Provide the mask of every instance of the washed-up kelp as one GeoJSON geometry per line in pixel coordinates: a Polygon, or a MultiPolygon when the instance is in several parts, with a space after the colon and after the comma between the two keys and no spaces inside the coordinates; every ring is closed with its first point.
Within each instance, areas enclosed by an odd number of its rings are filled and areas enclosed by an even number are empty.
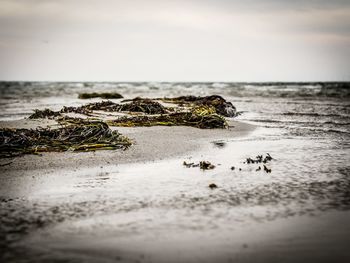
{"type": "Polygon", "coordinates": [[[132,127],[141,126],[188,126],[200,128],[204,129],[215,128],[225,128],[227,125],[226,120],[221,116],[215,113],[210,113],[210,110],[206,109],[207,110],[202,112],[198,109],[190,112],[178,112],[167,114],[148,116],[150,115],[134,116],[122,116],[115,120],[109,121],[108,122],[109,125],[114,126],[132,127]]]}
{"type": "Polygon", "coordinates": [[[62,115],[58,112],[47,109],[41,110],[35,109],[33,114],[29,116],[29,119],[37,119],[44,118],[53,119],[57,117],[59,117],[62,115]]]}
{"type": "Polygon", "coordinates": [[[33,154],[43,152],[83,151],[105,150],[124,149],[128,148],[131,144],[130,140],[119,133],[119,132],[111,130],[106,123],[98,121],[94,122],[90,121],[80,121],[79,124],[69,124],[57,129],[37,128],[39,129],[0,129],[0,158],[12,157],[27,154],[33,154]]]}
{"type": "Polygon", "coordinates": [[[143,100],[133,101],[132,102],[123,104],[118,104],[111,101],[105,101],[87,104],[79,107],[65,107],[60,111],[65,113],[70,112],[78,113],[86,115],[91,115],[92,111],[96,110],[110,112],[141,112],[147,114],[161,114],[166,112],[165,107],[158,102],[147,99],[143,100]]]}
{"type": "Polygon", "coordinates": [[[165,107],[158,102],[150,99],[138,99],[140,100],[136,100],[129,103],[119,105],[118,111],[138,112],[140,112],[148,114],[162,114],[166,113],[166,111],[165,107]]]}
{"type": "Polygon", "coordinates": [[[119,99],[124,97],[120,94],[115,92],[109,93],[98,93],[94,92],[92,93],[83,93],[79,94],[78,98],[81,99],[99,98],[106,99],[119,99]]]}
{"type": "Polygon", "coordinates": [[[112,111],[111,109],[119,105],[111,101],[101,101],[103,102],[90,103],[82,106],[76,107],[63,107],[61,111],[63,113],[75,113],[87,115],[91,115],[92,111],[95,110],[108,111],[112,111]]]}
{"type": "Polygon", "coordinates": [[[212,96],[201,97],[193,96],[183,96],[172,98],[159,98],[159,100],[161,100],[165,102],[175,103],[180,105],[183,106],[197,105],[198,106],[210,106],[215,108],[217,114],[219,114],[226,117],[232,117],[236,116],[236,109],[231,102],[227,102],[225,99],[220,96],[216,95],[212,95],[212,96]]]}

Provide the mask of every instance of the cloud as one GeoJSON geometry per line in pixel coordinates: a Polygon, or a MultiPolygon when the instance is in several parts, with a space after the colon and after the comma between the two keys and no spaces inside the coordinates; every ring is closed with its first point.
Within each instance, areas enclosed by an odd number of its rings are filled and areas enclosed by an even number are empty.
{"type": "Polygon", "coordinates": [[[63,79],[73,79],[91,77],[101,80],[115,77],[115,70],[119,72],[118,76],[123,79],[179,80],[197,78],[234,79],[238,76],[242,80],[271,79],[305,79],[307,74],[327,78],[336,78],[344,75],[345,68],[350,66],[350,62],[345,61],[350,52],[350,1],[337,0],[333,1],[317,0],[312,1],[262,0],[153,0],[148,1],[140,0],[125,1],[117,0],[71,0],[0,0],[0,78],[19,78],[23,76],[35,78],[42,76],[63,79]],[[36,71],[44,65],[41,75],[36,71]]]}

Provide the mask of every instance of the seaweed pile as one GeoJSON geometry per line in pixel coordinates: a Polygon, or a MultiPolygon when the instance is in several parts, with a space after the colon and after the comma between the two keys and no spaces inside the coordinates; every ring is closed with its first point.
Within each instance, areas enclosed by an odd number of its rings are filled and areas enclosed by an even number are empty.
{"type": "Polygon", "coordinates": [[[218,95],[213,95],[204,97],[192,96],[183,96],[172,98],[159,98],[159,100],[166,102],[180,104],[178,105],[185,106],[191,106],[195,105],[200,106],[209,106],[215,108],[216,113],[223,116],[228,117],[235,117],[236,115],[236,109],[231,102],[227,102],[225,99],[218,95]]]}
{"type": "Polygon", "coordinates": [[[156,126],[188,126],[195,127],[203,129],[218,128],[223,128],[227,127],[227,123],[224,117],[212,112],[209,108],[204,108],[202,112],[198,109],[194,109],[189,112],[176,112],[168,114],[155,115],[151,116],[144,115],[138,116],[123,116],[118,118],[114,120],[108,121],[108,124],[112,126],[130,127],[145,126],[143,127],[156,126]]]}
{"type": "Polygon", "coordinates": [[[37,119],[44,118],[53,119],[61,116],[60,112],[56,112],[49,109],[40,110],[36,109],[35,109],[33,114],[29,116],[29,119],[37,119]]]}
{"type": "Polygon", "coordinates": [[[67,122],[61,121],[62,127],[57,129],[47,129],[41,128],[35,129],[0,129],[0,158],[13,157],[25,154],[36,154],[36,153],[53,151],[57,152],[70,151],[91,151],[100,150],[127,149],[131,144],[130,140],[116,131],[112,131],[106,123],[99,121],[90,121],[76,119],[74,124],[68,121],[67,122]]]}
{"type": "Polygon", "coordinates": [[[119,105],[117,112],[118,111],[138,112],[141,112],[147,114],[163,114],[167,112],[165,107],[158,102],[150,99],[139,99],[128,103],[119,105]]]}
{"type": "Polygon", "coordinates": [[[59,112],[65,113],[72,112],[86,115],[90,115],[94,110],[110,112],[138,112],[148,114],[161,114],[166,113],[165,107],[158,102],[148,99],[143,99],[145,100],[140,100],[133,102],[122,104],[118,104],[111,101],[106,101],[91,103],[78,107],[65,107],[59,112]]]}
{"type": "Polygon", "coordinates": [[[46,117],[50,118],[61,117],[63,113],[73,113],[82,114],[88,116],[93,116],[93,111],[117,112],[128,113],[141,113],[137,115],[129,115],[118,117],[117,119],[108,121],[108,124],[114,126],[132,127],[141,126],[190,126],[204,129],[207,128],[223,128],[227,127],[227,123],[224,117],[230,117],[235,116],[236,110],[232,103],[228,102],[220,96],[216,95],[205,97],[185,96],[174,98],[164,98],[152,99],[136,97],[135,99],[121,101],[124,103],[119,104],[108,100],[94,103],[90,103],[79,107],[63,107],[60,111],[56,112],[48,110],[41,111],[37,110],[30,118],[42,118],[46,117]],[[166,107],[161,104],[157,100],[170,103],[177,104],[179,107],[166,107]]]}
{"type": "Polygon", "coordinates": [[[119,99],[124,97],[120,94],[115,92],[109,93],[98,93],[94,92],[92,93],[82,93],[78,95],[78,98],[81,99],[101,98],[104,99],[119,99]]]}

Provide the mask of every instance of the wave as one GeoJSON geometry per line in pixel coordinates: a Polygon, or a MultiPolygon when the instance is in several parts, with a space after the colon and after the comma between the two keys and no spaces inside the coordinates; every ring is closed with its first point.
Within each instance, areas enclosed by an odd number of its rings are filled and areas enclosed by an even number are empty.
{"type": "Polygon", "coordinates": [[[284,113],[281,113],[281,115],[290,116],[302,116],[319,117],[337,117],[346,118],[350,118],[350,115],[337,114],[331,113],[320,113],[302,112],[288,112],[284,113]]]}
{"type": "Polygon", "coordinates": [[[325,82],[303,83],[229,83],[225,82],[221,83],[204,83],[190,82],[186,83],[176,82],[172,83],[166,82],[122,82],[29,82],[0,82],[0,97],[12,95],[24,97],[71,95],[75,95],[80,92],[95,91],[102,91],[109,92],[118,90],[127,94],[131,94],[142,91],[143,92],[148,91],[157,96],[166,93],[184,93],[193,95],[218,93],[224,96],[241,97],[265,97],[300,98],[307,99],[316,97],[323,98],[337,98],[341,99],[350,98],[350,82],[325,82]]]}
{"type": "Polygon", "coordinates": [[[324,98],[338,98],[342,99],[350,97],[350,82],[335,82],[331,83],[265,83],[243,84],[240,86],[232,85],[225,88],[228,89],[231,96],[236,96],[240,97],[244,96],[259,97],[270,97],[293,98],[301,98],[305,99],[317,97],[324,98]]]}
{"type": "Polygon", "coordinates": [[[278,120],[256,119],[247,119],[248,121],[266,123],[275,123],[294,124],[298,124],[302,125],[306,124],[311,125],[333,125],[338,126],[336,125],[343,126],[349,126],[350,124],[350,122],[345,122],[325,121],[316,122],[312,121],[292,121],[278,120]]]}

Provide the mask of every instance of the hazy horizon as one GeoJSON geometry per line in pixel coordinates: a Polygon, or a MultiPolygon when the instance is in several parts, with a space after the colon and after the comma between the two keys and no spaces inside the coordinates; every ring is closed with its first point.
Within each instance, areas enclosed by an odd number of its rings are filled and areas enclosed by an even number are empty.
{"type": "Polygon", "coordinates": [[[350,1],[343,0],[327,1],[323,0],[303,1],[249,0],[244,2],[233,0],[177,0],[173,1],[167,0],[136,1],[106,0],[101,1],[91,0],[63,1],[51,0],[0,0],[0,81],[68,81],[129,82],[315,82],[350,81],[350,1]]]}

